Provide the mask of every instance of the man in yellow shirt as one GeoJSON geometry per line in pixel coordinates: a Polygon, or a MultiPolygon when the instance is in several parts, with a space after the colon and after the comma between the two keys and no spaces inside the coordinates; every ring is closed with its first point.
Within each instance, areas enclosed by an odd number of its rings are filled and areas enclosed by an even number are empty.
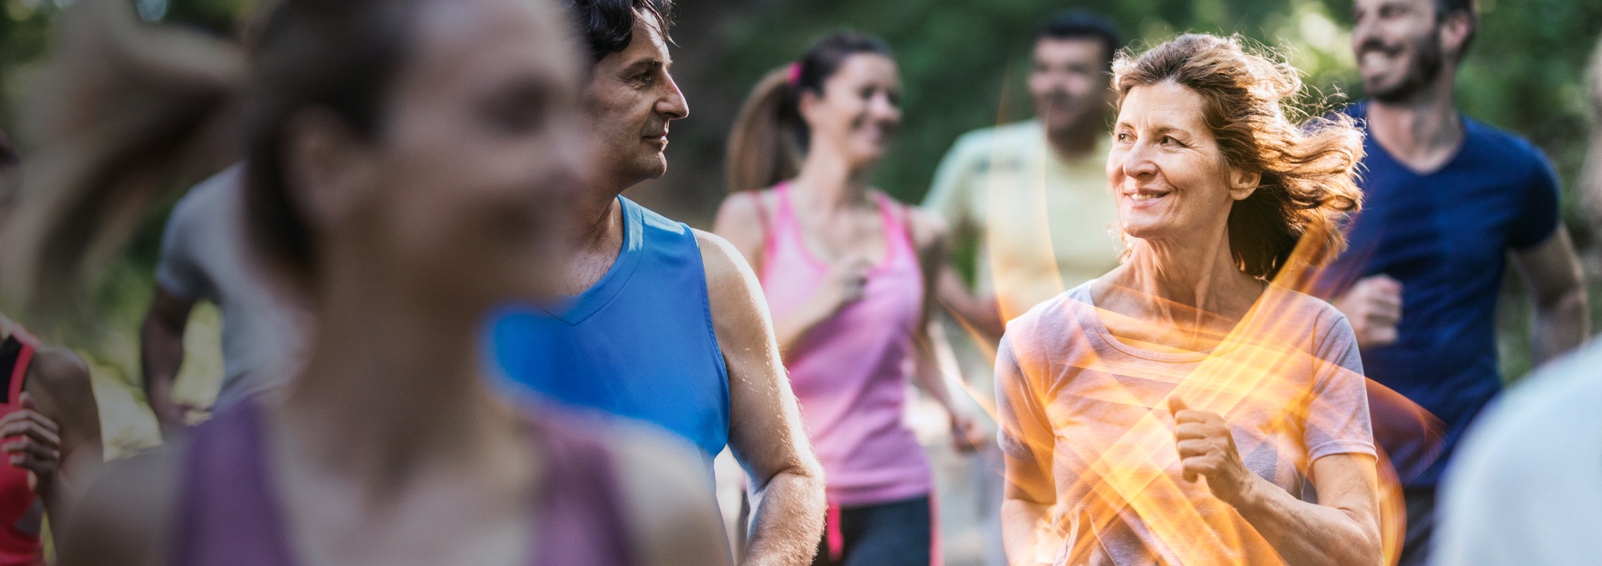
{"type": "MultiPolygon", "coordinates": [[[[957,339],[957,356],[972,392],[991,392],[993,355],[1006,321],[1072,287],[1104,274],[1118,264],[1120,242],[1113,234],[1118,212],[1107,180],[1108,124],[1112,108],[1111,61],[1123,42],[1117,27],[1103,16],[1076,10],[1055,16],[1036,33],[1029,83],[1036,119],[974,131],[961,137],[941,163],[923,206],[945,217],[956,237],[977,246],[975,290],[971,291],[954,268],[941,275],[939,296],[954,317],[966,323],[976,341],[957,339]]],[[[980,520],[987,565],[1005,565],[998,518],[1003,482],[999,457],[992,444],[973,462],[969,478],[949,476],[942,484],[956,494],[975,494],[980,500],[973,508],[985,509],[980,520]]],[[[989,393],[974,393],[975,398],[989,398],[989,393]]]]}
{"type": "Polygon", "coordinates": [[[1054,17],[1036,34],[1029,88],[1036,119],[970,132],[961,137],[943,160],[923,206],[942,214],[958,238],[974,238],[978,248],[975,297],[969,294],[954,271],[943,278],[940,295],[956,316],[965,320],[993,344],[1000,337],[1001,323],[1072,287],[1099,276],[1117,265],[1120,246],[1113,233],[1118,216],[1105,171],[1108,146],[1107,124],[1111,107],[1110,64],[1122,41],[1116,26],[1100,15],[1075,10],[1054,17]]]}

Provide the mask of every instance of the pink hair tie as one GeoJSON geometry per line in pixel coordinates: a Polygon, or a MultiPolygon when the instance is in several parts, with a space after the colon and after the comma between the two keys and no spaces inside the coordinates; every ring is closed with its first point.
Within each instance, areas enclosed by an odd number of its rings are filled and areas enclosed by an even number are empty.
{"type": "Polygon", "coordinates": [[[787,81],[791,87],[799,86],[801,75],[801,66],[800,62],[791,62],[787,68],[787,81]]]}

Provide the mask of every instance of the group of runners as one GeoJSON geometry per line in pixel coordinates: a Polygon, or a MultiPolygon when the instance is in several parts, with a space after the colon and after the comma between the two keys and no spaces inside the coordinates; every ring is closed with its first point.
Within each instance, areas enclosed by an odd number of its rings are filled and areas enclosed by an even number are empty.
{"type": "Polygon", "coordinates": [[[935,564],[941,560],[935,477],[924,446],[904,420],[912,385],[941,408],[955,449],[973,453],[994,564],[1304,564],[1585,562],[1594,501],[1596,348],[1550,368],[1486,419],[1476,418],[1502,391],[1495,332],[1497,303],[1509,258],[1532,296],[1531,348],[1538,363],[1577,349],[1590,334],[1583,271],[1559,215],[1560,186],[1547,158],[1526,140],[1463,115],[1454,104],[1457,70],[1480,24],[1472,0],[1356,0],[1352,45],[1367,100],[1314,111],[1297,68],[1239,38],[1190,33],[1134,50],[1107,18],[1083,10],[1056,14],[1035,32],[1028,86],[1036,118],[966,134],[951,148],[921,206],[902,203],[869,182],[904,121],[896,56],[884,40],[851,30],[828,34],[754,87],[729,134],[728,191],[710,233],[662,216],[621,194],[667,172],[670,130],[691,111],[673,76],[671,0],[271,0],[258,7],[238,43],[139,21],[126,1],[80,0],[67,14],[33,114],[29,153],[4,142],[0,279],[42,319],[70,316],[71,296],[183,175],[226,156],[170,213],[140,343],[146,396],[170,442],[165,448],[102,467],[99,415],[85,362],[0,315],[6,466],[0,468],[0,565],[42,562],[46,517],[62,564],[935,564]],[[205,300],[221,307],[225,376],[208,420],[173,397],[191,308],[205,300]],[[732,545],[716,510],[712,460],[727,448],[743,471],[750,508],[732,545]],[[993,428],[949,384],[960,374],[995,407],[993,428]],[[971,266],[954,249],[977,246],[971,266]]]}

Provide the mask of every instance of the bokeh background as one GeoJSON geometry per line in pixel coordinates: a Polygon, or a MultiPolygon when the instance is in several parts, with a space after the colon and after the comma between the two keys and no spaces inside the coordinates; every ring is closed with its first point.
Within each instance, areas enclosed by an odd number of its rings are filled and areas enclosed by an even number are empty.
{"type": "MultiPolygon", "coordinates": [[[[1090,8],[1116,19],[1137,49],[1185,31],[1241,34],[1287,55],[1320,94],[1315,101],[1330,106],[1362,96],[1349,44],[1351,0],[1132,0],[1081,2],[1026,0],[683,0],[678,6],[674,74],[690,102],[691,117],[675,124],[667,176],[632,189],[628,196],[695,226],[706,228],[724,192],[723,157],[727,131],[747,90],[768,70],[787,64],[814,39],[845,27],[883,36],[895,50],[904,83],[904,126],[901,140],[875,176],[876,184],[904,201],[920,202],[942,155],[962,132],[1030,116],[1023,86],[1033,31],[1048,14],[1068,7],[1090,8]]],[[[1602,229],[1579,212],[1577,184],[1589,120],[1583,71],[1602,28],[1602,3],[1597,0],[1481,0],[1481,29],[1458,81],[1460,106],[1468,115],[1527,137],[1551,157],[1564,184],[1564,220],[1587,261],[1595,329],[1602,323],[1602,229]]],[[[87,330],[61,337],[92,361],[110,447],[115,453],[160,442],[138,387],[137,331],[148,297],[164,213],[153,215],[127,254],[92,293],[96,318],[87,330]]],[[[0,0],[0,129],[15,133],[20,103],[49,47],[49,32],[68,0],[0,0]]],[[[234,35],[253,5],[249,0],[130,0],[147,21],[186,26],[218,35],[234,35]]],[[[221,366],[217,345],[218,313],[212,308],[196,310],[180,394],[200,403],[214,395],[221,366]]],[[[1532,365],[1525,345],[1528,302],[1516,277],[1509,276],[1501,311],[1503,365],[1510,382],[1523,376],[1532,365]]]]}

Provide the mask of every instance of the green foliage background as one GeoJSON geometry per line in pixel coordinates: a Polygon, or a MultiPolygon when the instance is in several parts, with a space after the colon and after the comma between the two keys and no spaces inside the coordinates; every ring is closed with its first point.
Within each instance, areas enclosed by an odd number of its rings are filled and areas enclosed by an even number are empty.
{"type": "MultiPolygon", "coordinates": [[[[682,0],[678,6],[674,73],[690,101],[691,117],[676,126],[669,175],[632,191],[629,195],[672,216],[705,227],[724,191],[722,158],[727,131],[747,90],[767,71],[787,63],[819,36],[847,26],[884,37],[895,50],[905,85],[903,137],[876,175],[876,182],[890,193],[914,203],[922,198],[939,160],[958,135],[969,130],[1029,116],[1022,85],[1032,33],[1045,16],[1063,8],[1080,7],[1101,11],[1119,22],[1136,46],[1153,44],[1185,30],[1242,35],[1287,54],[1330,104],[1360,96],[1349,46],[1351,0],[1135,0],[1072,2],[1025,0],[682,0]]],[[[1602,26],[1602,3],[1595,0],[1481,0],[1482,28],[1458,81],[1460,106],[1470,116],[1526,136],[1550,155],[1564,182],[1565,219],[1579,246],[1595,256],[1599,234],[1578,214],[1576,187],[1589,120],[1582,73],[1602,26]]],[[[133,333],[147,299],[161,220],[158,216],[97,297],[102,329],[85,348],[131,384],[138,367],[133,333]]],[[[38,61],[49,51],[48,29],[68,0],[0,0],[0,127],[13,132],[22,98],[38,61]]],[[[224,34],[233,33],[250,9],[249,0],[131,0],[164,22],[224,34]]],[[[1514,284],[1504,307],[1504,366],[1513,377],[1530,367],[1522,342],[1526,307],[1514,284]]]]}

